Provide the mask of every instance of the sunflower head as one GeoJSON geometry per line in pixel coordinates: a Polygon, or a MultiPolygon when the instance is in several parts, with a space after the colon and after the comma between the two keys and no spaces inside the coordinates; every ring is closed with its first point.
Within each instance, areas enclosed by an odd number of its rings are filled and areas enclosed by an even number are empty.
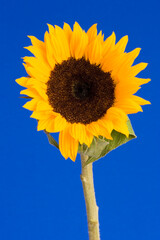
{"type": "Polygon", "coordinates": [[[35,56],[29,57],[24,57],[24,66],[28,76],[17,79],[16,82],[27,89],[21,91],[21,94],[26,95],[32,99],[23,106],[33,112],[31,117],[38,120],[38,130],[44,130],[48,133],[59,132],[59,147],[62,154],[65,158],[69,157],[74,161],[78,151],[78,145],[84,145],[89,148],[94,138],[99,139],[104,138],[108,141],[112,141],[114,132],[116,131],[124,136],[129,137],[129,130],[127,122],[128,119],[127,114],[136,113],[142,110],[141,105],[149,104],[149,102],[135,95],[134,95],[139,89],[142,84],[148,83],[151,79],[142,79],[135,76],[146,67],[147,63],[140,63],[133,66],[133,63],[140,51],[139,47],[128,53],[124,52],[129,38],[125,36],[116,44],[114,31],[105,41],[101,31],[98,35],[95,23],[86,33],[76,21],[72,30],[68,24],[64,23],[63,29],[57,26],[48,25],[49,31],[45,32],[44,42],[39,40],[33,36],[29,36],[32,42],[31,46],[25,47],[35,56]]]}

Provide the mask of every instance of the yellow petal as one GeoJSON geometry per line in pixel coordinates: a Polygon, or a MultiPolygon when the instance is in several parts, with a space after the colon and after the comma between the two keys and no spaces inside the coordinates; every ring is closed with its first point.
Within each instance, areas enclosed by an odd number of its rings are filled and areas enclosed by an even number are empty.
{"type": "Polygon", "coordinates": [[[68,129],[64,129],[64,130],[60,132],[59,137],[59,146],[61,153],[66,160],[68,157],[73,161],[75,161],[78,149],[78,141],[73,138],[69,133],[68,129]]]}
{"type": "Polygon", "coordinates": [[[39,101],[37,105],[37,111],[53,111],[52,107],[50,106],[48,102],[44,101],[39,101]]]}
{"type": "Polygon", "coordinates": [[[117,54],[117,51],[116,50],[112,51],[105,55],[101,61],[101,66],[103,71],[107,72],[111,72],[112,74],[113,80],[115,76],[117,76],[117,74],[116,74],[118,69],[119,69],[120,65],[123,61],[124,55],[124,53],[117,54]]]}
{"type": "Polygon", "coordinates": [[[49,34],[52,35],[54,35],[55,34],[55,30],[53,26],[51,24],[47,24],[49,30],[49,34]]]}
{"type": "Polygon", "coordinates": [[[127,35],[123,37],[122,37],[116,45],[117,46],[115,46],[117,51],[121,53],[125,51],[126,46],[128,42],[128,36],[127,35]]]}
{"type": "Polygon", "coordinates": [[[97,137],[100,135],[99,130],[99,124],[97,122],[93,122],[91,123],[86,125],[86,129],[92,134],[97,137]]]}
{"type": "Polygon", "coordinates": [[[35,88],[41,97],[46,101],[48,100],[48,94],[47,96],[46,91],[43,91],[45,90],[40,87],[42,86],[36,86],[36,88],[35,88]]]}
{"type": "Polygon", "coordinates": [[[131,95],[136,93],[140,88],[139,85],[141,84],[137,82],[138,83],[131,81],[129,81],[125,83],[121,82],[116,85],[115,92],[115,96],[116,102],[121,101],[121,99],[122,99],[126,97],[131,96],[131,95]]]}
{"type": "Polygon", "coordinates": [[[136,58],[137,58],[141,50],[141,48],[137,48],[132,51],[128,53],[126,53],[126,61],[122,64],[126,64],[127,66],[131,66],[136,58]]]}
{"type": "Polygon", "coordinates": [[[143,112],[143,111],[140,105],[134,101],[130,98],[127,98],[123,99],[115,104],[116,107],[118,107],[123,110],[126,114],[130,114],[140,112],[138,111],[142,112],[143,112]]]}
{"type": "Polygon", "coordinates": [[[29,97],[38,99],[42,99],[42,98],[39,94],[35,89],[27,89],[23,90],[19,93],[23,95],[28,95],[29,97]]]}
{"type": "Polygon", "coordinates": [[[142,63],[144,62],[140,63],[136,65],[134,65],[134,66],[130,68],[130,72],[129,76],[136,76],[136,75],[147,67],[148,63],[142,63]]]}
{"type": "Polygon", "coordinates": [[[51,133],[55,133],[54,132],[55,126],[54,128],[55,124],[54,123],[55,117],[52,117],[48,123],[46,127],[46,131],[51,133]]]}
{"type": "Polygon", "coordinates": [[[22,86],[27,88],[30,87],[36,86],[42,88],[46,90],[47,86],[46,84],[39,81],[33,78],[29,77],[22,77],[18,79],[16,79],[16,81],[17,83],[22,86]]]}
{"type": "Polygon", "coordinates": [[[62,60],[67,60],[70,56],[70,51],[68,41],[64,31],[58,26],[55,26],[55,36],[59,45],[61,56],[62,60]]]}
{"type": "Polygon", "coordinates": [[[40,70],[34,68],[26,65],[27,64],[23,64],[27,73],[28,73],[28,75],[44,83],[45,83],[49,80],[49,76],[44,73],[42,74],[40,71],[40,70]]]}
{"type": "Polygon", "coordinates": [[[83,31],[82,30],[78,23],[76,22],[75,22],[72,35],[71,37],[70,46],[71,56],[76,58],[77,59],[82,58],[84,55],[86,47],[88,43],[88,38],[87,34],[83,31]]]}
{"type": "Polygon", "coordinates": [[[94,41],[92,41],[88,47],[87,47],[85,55],[86,59],[90,59],[89,60],[91,64],[95,64],[96,62],[97,66],[99,64],[102,57],[102,47],[101,40],[98,36],[94,41]]]}
{"type": "Polygon", "coordinates": [[[105,42],[104,41],[104,33],[103,35],[101,30],[97,36],[100,40],[101,43],[105,42]]]}
{"type": "Polygon", "coordinates": [[[73,137],[77,140],[82,144],[83,144],[86,136],[86,133],[85,126],[79,123],[73,123],[75,124],[71,124],[70,131],[70,133],[72,136],[73,137]]]}
{"type": "Polygon", "coordinates": [[[120,75],[122,76],[121,80],[122,79],[121,81],[124,81],[125,79],[124,74],[125,76],[126,71],[128,74],[128,68],[129,70],[134,61],[137,56],[138,56],[141,49],[139,48],[137,48],[132,51],[128,53],[125,53],[123,56],[123,58],[119,65],[118,70],[117,68],[117,73],[115,74],[120,75]]]}
{"type": "Polygon", "coordinates": [[[147,83],[151,81],[151,79],[147,78],[149,79],[139,78],[135,77],[134,76],[133,81],[139,84],[139,86],[147,83]]]}
{"type": "Polygon", "coordinates": [[[34,36],[29,36],[28,34],[28,39],[29,37],[31,41],[33,46],[34,46],[40,49],[44,49],[45,47],[44,48],[44,43],[45,42],[41,41],[34,36]]]}
{"type": "MultiPolygon", "coordinates": [[[[126,114],[122,109],[115,107],[111,107],[107,112],[107,113],[104,118],[108,121],[110,121],[106,123],[108,123],[108,128],[110,128],[110,132],[112,129],[116,129],[115,130],[124,134],[128,137],[129,131],[127,125],[127,119],[128,119],[126,114]]],[[[104,122],[105,124],[105,121],[104,122]]]]}
{"type": "Polygon", "coordinates": [[[46,49],[44,44],[44,47],[41,49],[38,48],[34,46],[23,47],[32,53],[36,58],[42,61],[46,64],[48,64],[48,62],[46,56],[46,49]]]}
{"type": "MultiPolygon", "coordinates": [[[[38,131],[45,129],[49,132],[57,132],[61,131],[67,127],[68,125],[68,124],[65,119],[60,116],[61,115],[57,116],[54,116],[54,115],[53,111],[48,117],[40,113],[39,114],[41,115],[34,114],[34,117],[36,116],[36,117],[38,116],[40,118],[38,124],[38,131]]],[[[31,115],[32,117],[33,115],[33,114],[31,115]]]]}
{"type": "Polygon", "coordinates": [[[112,138],[111,134],[106,127],[104,127],[100,119],[97,123],[99,124],[99,135],[105,137],[107,139],[113,140],[112,139],[112,138]]]}
{"type": "Polygon", "coordinates": [[[41,82],[34,78],[29,77],[27,83],[26,81],[25,87],[30,88],[36,88],[34,89],[38,88],[43,89],[46,93],[47,87],[47,85],[45,83],[41,82]]]}
{"type": "Polygon", "coordinates": [[[126,122],[122,121],[114,121],[114,129],[119,132],[127,136],[128,137],[129,136],[129,132],[128,127],[126,122]]]}
{"type": "Polygon", "coordinates": [[[50,36],[47,37],[47,34],[46,36],[47,38],[46,39],[48,42],[49,49],[47,50],[50,51],[51,59],[53,56],[57,63],[60,63],[64,60],[66,60],[70,57],[70,53],[68,41],[67,37],[64,31],[59,26],[55,26],[55,29],[53,26],[49,25],[50,36]],[[48,40],[47,39],[48,37],[48,40]]]}
{"type": "Polygon", "coordinates": [[[16,82],[20,85],[24,87],[26,87],[29,79],[28,77],[23,77],[16,79],[16,82]]]}
{"type": "Polygon", "coordinates": [[[107,129],[110,134],[111,134],[111,133],[113,129],[113,125],[112,121],[107,119],[107,113],[106,116],[100,119],[98,123],[102,125],[103,127],[107,129]]]}
{"type": "Polygon", "coordinates": [[[49,121],[49,119],[42,119],[44,120],[39,120],[38,122],[37,131],[45,130],[47,125],[49,121]]]}
{"type": "Polygon", "coordinates": [[[119,119],[120,120],[127,121],[127,116],[125,112],[124,113],[123,109],[121,109],[116,106],[114,107],[112,107],[107,110],[107,115],[106,113],[105,118],[111,121],[119,119]]]}
{"type": "Polygon", "coordinates": [[[110,51],[112,51],[115,46],[116,37],[114,32],[110,35],[112,36],[110,36],[104,41],[103,48],[103,56],[107,55],[110,51]]]}
{"type": "MultiPolygon", "coordinates": [[[[110,40],[107,46],[107,42],[108,38],[104,43],[103,50],[103,58],[101,62],[101,64],[103,71],[108,72],[108,71],[112,71],[112,76],[114,79],[117,74],[118,70],[120,71],[123,66],[123,63],[125,60],[126,53],[124,53],[125,47],[127,43],[128,39],[128,36],[125,36],[114,46],[113,42],[112,45],[110,40]]],[[[116,38],[111,37],[112,41],[116,38]]]]}
{"type": "Polygon", "coordinates": [[[142,87],[139,87],[143,84],[149,83],[150,79],[145,79],[133,77],[124,79],[126,78],[124,77],[125,78],[121,79],[119,83],[116,83],[115,93],[116,101],[118,101],[125,97],[128,97],[126,96],[134,94],[142,87]]]}
{"type": "Polygon", "coordinates": [[[33,98],[41,98],[47,101],[48,99],[48,97],[46,93],[40,86],[36,86],[36,88],[30,87],[27,89],[21,91],[20,94],[28,95],[29,96],[33,98]]]}
{"type": "Polygon", "coordinates": [[[131,97],[132,101],[133,100],[140,105],[144,105],[151,104],[150,102],[140,97],[133,95],[131,97]]]}
{"type": "Polygon", "coordinates": [[[95,39],[97,36],[97,24],[92,25],[90,28],[89,28],[87,32],[88,38],[88,43],[91,43],[94,39],[95,41],[95,39]]]}
{"type": "Polygon", "coordinates": [[[59,132],[66,128],[68,125],[68,123],[65,118],[64,118],[59,114],[55,117],[54,122],[54,126],[52,126],[53,128],[53,132],[59,132]]]}
{"type": "Polygon", "coordinates": [[[71,35],[72,35],[72,31],[69,25],[70,24],[64,23],[63,29],[66,35],[68,42],[69,43],[70,43],[71,35]]]}
{"type": "Polygon", "coordinates": [[[93,133],[90,133],[86,128],[86,139],[85,143],[89,148],[91,144],[92,143],[94,135],[93,137],[93,133]]]}
{"type": "Polygon", "coordinates": [[[54,113],[53,115],[52,111],[45,111],[47,112],[41,111],[34,111],[31,115],[31,116],[29,117],[34,118],[38,120],[42,119],[40,120],[49,119],[51,117],[55,118],[54,113]]]}
{"type": "Polygon", "coordinates": [[[69,128],[70,133],[72,136],[74,138],[80,142],[80,144],[81,144],[85,143],[87,146],[91,146],[90,145],[93,139],[93,134],[92,134],[87,131],[86,130],[86,126],[83,124],[77,123],[73,123],[75,124],[71,124],[70,129],[69,128]]]}
{"type": "Polygon", "coordinates": [[[24,48],[28,50],[33,54],[37,57],[37,58],[43,60],[41,61],[47,62],[46,54],[46,50],[45,43],[39,40],[36,37],[32,36],[28,36],[30,39],[33,46],[29,46],[24,48]]]}
{"type": "Polygon", "coordinates": [[[51,42],[51,38],[48,32],[46,30],[45,34],[44,39],[46,45],[46,49],[47,59],[49,64],[52,70],[54,68],[55,64],[54,52],[51,42]]]}
{"type": "Polygon", "coordinates": [[[44,75],[49,77],[50,75],[51,70],[53,70],[48,66],[50,65],[44,64],[46,63],[42,61],[37,59],[38,58],[32,57],[24,57],[23,59],[24,61],[27,65],[32,67],[36,69],[44,75]]]}
{"type": "Polygon", "coordinates": [[[33,99],[30,101],[29,101],[24,105],[22,106],[25,108],[31,111],[35,111],[37,106],[37,100],[33,99]]]}

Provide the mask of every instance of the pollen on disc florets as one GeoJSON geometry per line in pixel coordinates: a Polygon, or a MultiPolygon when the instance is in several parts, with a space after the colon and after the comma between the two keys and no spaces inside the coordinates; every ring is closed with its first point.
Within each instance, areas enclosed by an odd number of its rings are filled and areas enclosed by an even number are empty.
{"type": "Polygon", "coordinates": [[[115,88],[115,85],[113,81],[109,72],[103,72],[98,64],[92,64],[84,58],[78,59],[78,60],[72,57],[60,64],[56,64],[53,70],[50,75],[50,78],[47,84],[47,93],[50,105],[52,106],[54,111],[60,113],[68,122],[73,123],[77,123],[88,124],[92,122],[96,121],[105,115],[106,111],[113,105],[115,96],[114,92],[115,88]]]}

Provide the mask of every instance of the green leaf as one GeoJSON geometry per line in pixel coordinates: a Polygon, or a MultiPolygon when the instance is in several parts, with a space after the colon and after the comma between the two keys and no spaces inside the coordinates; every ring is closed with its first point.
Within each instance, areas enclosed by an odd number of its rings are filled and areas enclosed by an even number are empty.
{"type": "Polygon", "coordinates": [[[59,146],[55,139],[46,131],[44,129],[44,131],[46,134],[48,138],[49,143],[54,146],[58,149],[59,149],[59,146]]]}
{"type": "Polygon", "coordinates": [[[86,161],[86,165],[99,159],[105,156],[106,154],[115,149],[121,145],[135,138],[136,138],[136,136],[133,129],[130,121],[128,117],[127,125],[128,125],[129,132],[129,136],[128,139],[125,135],[114,130],[113,130],[111,135],[112,135],[113,140],[109,140],[101,136],[97,137],[94,137],[93,141],[90,147],[89,148],[84,144],[79,146],[79,152],[82,153],[82,152],[86,155],[88,156],[88,160],[86,161]]]}

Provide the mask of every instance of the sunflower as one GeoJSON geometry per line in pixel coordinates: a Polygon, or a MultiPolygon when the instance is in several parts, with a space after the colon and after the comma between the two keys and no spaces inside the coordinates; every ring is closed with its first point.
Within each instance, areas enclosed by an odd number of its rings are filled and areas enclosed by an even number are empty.
{"type": "Polygon", "coordinates": [[[53,26],[48,24],[49,31],[45,33],[44,42],[39,40],[33,36],[29,36],[32,46],[25,47],[35,56],[24,57],[24,66],[28,75],[27,77],[23,77],[16,80],[16,82],[27,89],[21,91],[21,94],[26,95],[32,99],[23,106],[23,107],[34,112],[30,116],[38,120],[38,131],[45,130],[50,133],[59,132],[59,146],[61,153],[65,159],[70,158],[75,161],[79,144],[85,144],[89,147],[91,144],[94,136],[102,136],[108,139],[112,139],[111,133],[113,129],[127,136],[128,138],[129,133],[127,125],[127,115],[142,111],[141,105],[149,104],[150,102],[134,95],[139,90],[141,85],[149,82],[151,79],[144,79],[136,77],[139,72],[146,68],[147,63],[142,63],[132,66],[133,63],[140,51],[139,47],[128,53],[124,51],[128,41],[128,35],[121,38],[118,43],[115,43],[115,35],[114,31],[105,41],[102,32],[97,33],[97,24],[92,25],[86,33],[76,21],[72,30],[68,24],[64,23],[63,29],[58,26],[53,26]]]}

